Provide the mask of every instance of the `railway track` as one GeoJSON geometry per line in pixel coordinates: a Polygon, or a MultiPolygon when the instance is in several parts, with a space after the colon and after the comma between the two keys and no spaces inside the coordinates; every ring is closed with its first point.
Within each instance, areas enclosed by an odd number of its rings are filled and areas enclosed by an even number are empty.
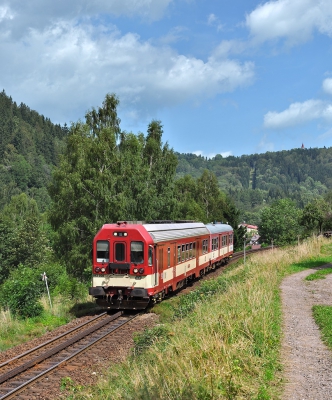
{"type": "MultiPolygon", "coordinates": [[[[273,248],[269,246],[267,247],[266,247],[258,249],[250,249],[245,251],[245,255],[248,256],[252,254],[262,252],[267,251],[272,249],[273,248]]],[[[244,258],[244,251],[240,251],[240,252],[233,253],[231,260],[231,262],[233,262],[241,258],[244,258]]]]}
{"type": "MultiPolygon", "coordinates": [[[[85,351],[89,348],[129,322],[133,320],[138,315],[125,315],[121,312],[111,315],[104,313],[86,322],[55,338],[0,364],[0,399],[10,399],[15,397],[35,382],[85,351]]],[[[23,395],[22,398],[30,398],[23,395]]]]}

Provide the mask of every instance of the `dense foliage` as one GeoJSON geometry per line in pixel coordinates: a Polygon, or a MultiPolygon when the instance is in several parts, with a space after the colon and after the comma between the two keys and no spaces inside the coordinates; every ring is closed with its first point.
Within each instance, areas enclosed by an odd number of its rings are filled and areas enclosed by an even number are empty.
{"type": "Polygon", "coordinates": [[[234,200],[241,213],[240,218],[251,223],[259,224],[260,219],[260,211],[264,206],[272,204],[275,200],[289,198],[295,201],[298,207],[302,208],[315,199],[320,198],[332,188],[332,148],[312,149],[305,149],[299,148],[287,151],[269,152],[262,154],[244,155],[240,157],[231,156],[226,158],[218,155],[211,159],[191,154],[177,154],[179,161],[177,172],[177,177],[181,177],[187,173],[196,178],[200,176],[203,170],[207,169],[216,175],[219,187],[230,195],[234,200]]]}
{"type": "Polygon", "coordinates": [[[20,290],[23,297],[18,296],[12,309],[21,315],[25,297],[31,304],[29,314],[39,313],[39,307],[33,305],[39,294],[36,288],[33,300],[24,295],[29,279],[34,281],[42,269],[52,270],[52,265],[58,265],[61,270],[58,288],[74,297],[78,292],[76,278],[88,279],[90,275],[91,241],[98,230],[105,223],[120,220],[144,221],[161,220],[198,220],[204,222],[222,221],[235,227],[235,249],[242,247],[245,230],[237,227],[240,221],[258,225],[262,241],[268,244],[273,240],[276,245],[288,244],[312,234],[332,229],[332,149],[304,149],[226,158],[219,155],[210,160],[191,154],[177,154],[162,139],[163,127],[161,122],[154,120],[148,125],[146,134],[121,131],[117,109],[119,101],[115,94],[107,94],[101,107],[86,112],[84,122],[73,123],[70,128],[52,124],[50,120],[22,104],[18,105],[3,91],[0,95],[0,233],[0,282],[2,295],[0,305],[10,307],[9,296],[21,271],[25,273],[20,290]]]}
{"type": "Polygon", "coordinates": [[[85,267],[90,274],[90,250],[93,237],[104,223],[120,220],[141,220],[168,219],[172,216],[175,203],[173,199],[173,189],[175,172],[177,161],[173,151],[167,145],[162,143],[162,124],[158,121],[152,121],[148,127],[147,135],[121,132],[117,115],[118,98],[114,95],[107,95],[101,108],[86,113],[86,121],[73,124],[69,132],[68,143],[59,167],[55,169],[50,189],[50,194],[53,200],[49,213],[50,222],[56,232],[55,247],[58,255],[66,264],[70,272],[82,278],[85,267]]]}
{"type": "Polygon", "coordinates": [[[57,164],[59,155],[63,151],[64,141],[67,134],[67,130],[66,126],[55,125],[47,118],[30,109],[29,107],[22,103],[18,106],[3,90],[0,94],[0,161],[0,209],[10,202],[11,196],[19,194],[23,192],[36,200],[40,211],[46,210],[50,203],[50,199],[46,187],[50,179],[52,167],[57,164]]]}

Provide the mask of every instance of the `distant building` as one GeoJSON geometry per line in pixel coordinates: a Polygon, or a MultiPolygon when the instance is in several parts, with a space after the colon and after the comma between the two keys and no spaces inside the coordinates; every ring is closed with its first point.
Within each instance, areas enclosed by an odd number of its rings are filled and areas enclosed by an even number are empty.
{"type": "Polygon", "coordinates": [[[252,236],[258,233],[258,226],[248,224],[244,223],[241,224],[240,223],[238,227],[242,227],[241,226],[246,228],[247,232],[250,236],[252,236]]]}
{"type": "Polygon", "coordinates": [[[304,149],[305,148],[303,142],[301,148],[304,149]]]}

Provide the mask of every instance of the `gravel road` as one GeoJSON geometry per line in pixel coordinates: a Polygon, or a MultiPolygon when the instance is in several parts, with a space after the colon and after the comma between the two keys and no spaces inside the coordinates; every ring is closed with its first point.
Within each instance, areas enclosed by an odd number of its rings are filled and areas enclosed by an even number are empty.
{"type": "MultiPolygon", "coordinates": [[[[318,327],[315,323],[312,314],[312,305],[332,305],[332,274],[321,280],[305,281],[304,278],[317,270],[311,269],[287,277],[282,283],[281,290],[283,313],[283,332],[282,359],[285,369],[284,377],[285,383],[282,400],[327,400],[332,399],[332,352],[323,344],[318,327]]],[[[331,267],[330,264],[324,267],[331,267]]]]}

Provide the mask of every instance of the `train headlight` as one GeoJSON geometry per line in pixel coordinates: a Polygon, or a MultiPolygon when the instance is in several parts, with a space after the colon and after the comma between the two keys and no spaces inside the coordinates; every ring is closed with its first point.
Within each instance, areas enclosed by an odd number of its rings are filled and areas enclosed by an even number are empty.
{"type": "Polygon", "coordinates": [[[100,272],[100,268],[98,267],[96,267],[95,270],[96,273],[99,273],[100,272]]]}
{"type": "Polygon", "coordinates": [[[138,273],[138,269],[136,268],[134,268],[133,271],[136,275],[138,273]]]}
{"type": "Polygon", "coordinates": [[[105,273],[103,272],[105,272],[105,268],[103,268],[105,267],[101,268],[101,272],[105,273]]]}
{"type": "Polygon", "coordinates": [[[142,268],[141,268],[137,271],[141,274],[145,273],[144,272],[144,269],[142,268]]]}

